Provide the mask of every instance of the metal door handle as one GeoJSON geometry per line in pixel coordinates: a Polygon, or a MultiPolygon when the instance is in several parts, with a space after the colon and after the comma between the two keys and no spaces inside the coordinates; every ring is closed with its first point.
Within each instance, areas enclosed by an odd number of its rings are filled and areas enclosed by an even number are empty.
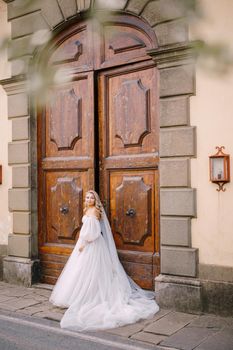
{"type": "Polygon", "coordinates": [[[132,208],[131,208],[127,210],[126,213],[127,216],[134,217],[136,214],[136,210],[132,208]]]}
{"type": "Polygon", "coordinates": [[[66,214],[70,211],[69,210],[68,206],[61,206],[63,207],[59,207],[61,208],[59,209],[62,214],[66,214]]]}

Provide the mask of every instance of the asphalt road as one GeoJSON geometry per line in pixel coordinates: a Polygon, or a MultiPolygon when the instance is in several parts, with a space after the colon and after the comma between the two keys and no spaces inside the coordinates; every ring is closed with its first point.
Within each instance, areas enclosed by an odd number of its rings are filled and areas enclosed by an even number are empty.
{"type": "Polygon", "coordinates": [[[157,349],[154,347],[145,345],[127,340],[126,341],[114,336],[104,334],[99,332],[85,333],[72,332],[67,330],[60,329],[59,324],[53,321],[37,319],[32,317],[15,316],[14,314],[0,314],[0,350],[115,350],[119,349],[132,350],[146,350],[157,349]]]}

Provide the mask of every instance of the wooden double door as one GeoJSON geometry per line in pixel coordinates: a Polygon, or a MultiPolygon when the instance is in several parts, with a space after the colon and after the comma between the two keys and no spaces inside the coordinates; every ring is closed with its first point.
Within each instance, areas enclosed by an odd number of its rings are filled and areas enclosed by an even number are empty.
{"type": "MultiPolygon", "coordinates": [[[[82,45],[80,36],[85,36],[81,30],[61,43],[51,55],[52,59],[50,64],[60,64],[62,68],[69,66],[72,70],[71,79],[67,82],[53,85],[48,92],[49,99],[38,115],[39,203],[39,252],[41,264],[41,277],[43,282],[54,284],[56,281],[78,238],[81,225],[85,192],[89,189],[96,189],[99,193],[109,218],[114,238],[120,258],[128,274],[144,288],[152,289],[154,277],[159,273],[159,211],[158,178],[158,121],[157,70],[152,61],[142,53],[128,64],[129,59],[124,60],[109,56],[109,62],[98,66],[94,61],[93,66],[84,65],[79,58],[91,63],[90,53],[84,58],[84,44],[81,50],[76,67],[69,55],[75,56],[71,48],[66,49],[75,41],[82,45]]],[[[119,39],[119,34],[114,45],[120,46],[119,39]]],[[[88,33],[88,24],[85,29],[88,33]]]]}

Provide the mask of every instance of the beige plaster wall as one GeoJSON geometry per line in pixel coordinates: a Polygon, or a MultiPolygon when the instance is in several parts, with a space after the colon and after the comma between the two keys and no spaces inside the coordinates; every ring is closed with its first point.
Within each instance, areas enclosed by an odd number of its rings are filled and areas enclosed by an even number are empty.
{"type": "MultiPolygon", "coordinates": [[[[0,163],[3,169],[3,182],[0,186],[0,244],[7,244],[9,231],[11,233],[11,216],[8,210],[8,190],[11,186],[11,169],[8,165],[8,142],[11,141],[11,121],[8,120],[7,113],[7,98],[5,92],[0,84],[0,163]]],[[[1,0],[0,1],[0,43],[10,32],[10,26],[7,22],[7,8],[5,3],[1,0]]],[[[7,61],[7,50],[0,50],[0,79],[4,79],[10,77],[10,65],[7,61]]]]}
{"type": "MultiPolygon", "coordinates": [[[[199,248],[199,261],[203,264],[211,264],[223,266],[233,266],[233,65],[229,70],[227,74],[215,74],[209,69],[204,69],[198,64],[196,75],[196,96],[191,98],[191,125],[197,125],[197,158],[192,160],[191,168],[192,174],[192,187],[197,188],[197,218],[192,220],[192,246],[199,248]],[[231,183],[226,185],[226,192],[216,192],[217,186],[209,181],[209,171],[208,156],[212,154],[216,153],[215,146],[225,146],[225,153],[231,154],[231,183]]],[[[204,39],[210,43],[224,42],[232,53],[233,51],[233,23],[232,19],[233,11],[233,0],[227,0],[215,1],[209,0],[200,0],[204,15],[202,20],[193,25],[191,37],[204,39]]]]}

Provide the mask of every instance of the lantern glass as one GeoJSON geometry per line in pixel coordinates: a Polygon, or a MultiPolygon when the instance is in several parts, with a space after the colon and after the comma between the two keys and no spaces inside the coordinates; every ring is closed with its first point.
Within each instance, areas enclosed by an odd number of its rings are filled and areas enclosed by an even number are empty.
{"type": "Polygon", "coordinates": [[[215,157],[217,158],[212,158],[212,181],[223,181],[225,180],[224,163],[224,158],[222,157],[215,157]]]}

